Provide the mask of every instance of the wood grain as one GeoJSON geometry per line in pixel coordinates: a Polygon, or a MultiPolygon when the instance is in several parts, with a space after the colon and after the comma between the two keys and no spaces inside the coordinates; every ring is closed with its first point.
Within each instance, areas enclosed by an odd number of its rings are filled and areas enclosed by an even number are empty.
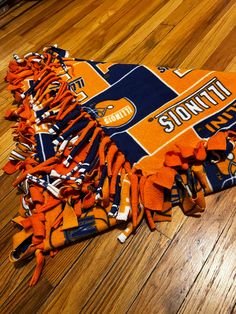
{"type": "Polygon", "coordinates": [[[236,257],[235,253],[236,249],[236,236],[235,232],[236,228],[236,221],[235,216],[229,218],[229,220],[225,228],[216,245],[210,254],[210,255],[192,288],[185,299],[180,309],[179,313],[190,313],[190,311],[197,313],[205,312],[216,313],[214,312],[223,313],[232,313],[234,305],[236,301],[236,287],[235,283],[236,275],[236,257]]]}
{"type": "Polygon", "coordinates": [[[17,1],[18,3],[8,10],[5,14],[1,15],[0,27],[6,26],[9,23],[15,18],[20,16],[20,15],[24,13],[35,5],[37,1],[17,1]]]}
{"type": "MultiPolygon", "coordinates": [[[[236,249],[235,228],[236,224],[235,195],[236,188],[207,197],[207,209],[200,219],[186,218],[179,208],[175,208],[172,222],[159,224],[156,232],[150,232],[144,221],[135,235],[131,236],[123,246],[115,238],[121,232],[118,228],[93,239],[89,239],[63,249],[53,258],[46,256],[46,266],[41,279],[36,287],[30,289],[27,284],[33,272],[35,265],[34,259],[16,268],[8,260],[12,235],[16,232],[10,220],[17,212],[19,201],[18,191],[13,190],[12,183],[17,174],[9,176],[0,172],[0,248],[1,252],[0,269],[0,313],[138,313],[210,313],[235,313],[236,309],[236,249]]],[[[82,58],[131,63],[142,63],[175,67],[199,68],[232,71],[236,71],[236,36],[236,0],[149,0],[123,0],[119,1],[103,0],[48,0],[34,1],[22,1],[1,17],[0,26],[0,105],[0,166],[4,166],[10,152],[13,148],[11,123],[4,120],[4,112],[11,104],[12,99],[6,88],[4,80],[8,63],[13,53],[23,54],[31,50],[39,50],[46,45],[57,44],[70,51],[71,55],[82,58]]]]}
{"type": "Polygon", "coordinates": [[[58,287],[49,298],[47,302],[42,308],[42,313],[47,313],[51,311],[58,311],[62,308],[64,312],[69,312],[71,308],[75,308],[79,311],[87,313],[115,313],[124,312],[135,297],[140,287],[145,281],[160,258],[168,245],[169,240],[164,236],[156,232],[151,233],[148,229],[146,225],[143,225],[129,244],[124,248],[114,242],[117,239],[111,239],[110,236],[96,239],[96,246],[90,245],[83,259],[88,262],[84,265],[80,259],[76,268],[81,270],[77,274],[69,273],[70,280],[64,282],[63,286],[60,287],[60,294],[58,287]],[[70,296],[68,297],[67,292],[70,288],[70,296]],[[94,247],[96,247],[96,251],[94,253],[94,247]],[[116,250],[112,249],[118,246],[116,250]],[[96,274],[93,273],[96,268],[96,274]],[[134,285],[137,288],[133,290],[134,285]]]}
{"type": "Polygon", "coordinates": [[[156,307],[162,313],[176,313],[184,300],[189,290],[194,283],[195,279],[202,270],[203,266],[210,255],[227,224],[230,220],[234,219],[236,211],[234,197],[236,191],[232,189],[222,192],[216,199],[212,196],[208,198],[208,209],[201,219],[188,218],[186,222],[182,227],[179,232],[173,240],[165,254],[155,269],[144,287],[129,310],[129,313],[142,313],[145,311],[152,312],[156,307]],[[218,210],[218,209],[225,205],[224,210],[218,210]]]}

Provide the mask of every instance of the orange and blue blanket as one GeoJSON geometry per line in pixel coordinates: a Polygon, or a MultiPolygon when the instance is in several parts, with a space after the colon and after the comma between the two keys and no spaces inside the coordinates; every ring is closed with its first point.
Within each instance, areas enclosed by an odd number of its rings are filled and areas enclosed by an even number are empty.
{"type": "Polygon", "coordinates": [[[17,121],[13,128],[13,134],[16,146],[3,170],[8,173],[20,172],[14,184],[22,190],[19,215],[12,220],[19,226],[20,231],[13,237],[13,249],[9,256],[11,261],[18,262],[33,254],[37,256],[37,266],[29,285],[34,285],[39,278],[44,262],[44,254],[48,251],[55,252],[58,248],[109,229],[121,222],[127,222],[126,228],[118,238],[123,243],[145,217],[151,229],[155,229],[156,223],[171,220],[172,206],[179,205],[185,215],[197,217],[205,210],[205,195],[236,185],[236,74],[211,71],[175,69],[164,67],[129,64],[120,64],[86,60],[68,57],[68,52],[55,46],[44,48],[43,53],[29,53],[22,57],[15,55],[10,63],[6,79],[8,86],[14,97],[14,104],[6,113],[6,118],[17,121]]]}

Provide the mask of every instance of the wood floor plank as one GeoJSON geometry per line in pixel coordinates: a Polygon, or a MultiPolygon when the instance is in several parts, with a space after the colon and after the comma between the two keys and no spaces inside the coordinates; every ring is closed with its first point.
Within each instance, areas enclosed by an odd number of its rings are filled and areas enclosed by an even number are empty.
{"type": "MultiPolygon", "coordinates": [[[[9,148],[7,147],[12,146],[12,131],[13,131],[12,129],[8,129],[5,133],[0,136],[0,150],[1,154],[5,152],[9,148]]],[[[10,124],[12,123],[8,122],[8,126],[12,125],[10,124]]]]}
{"type": "Polygon", "coordinates": [[[0,153],[0,174],[1,176],[1,171],[2,167],[6,164],[9,159],[9,156],[11,152],[15,147],[15,141],[14,143],[12,139],[11,141],[8,142],[6,146],[8,146],[2,151],[4,152],[0,153]]]}
{"type": "Polygon", "coordinates": [[[229,220],[232,220],[235,215],[235,188],[223,192],[216,197],[212,196],[208,196],[207,209],[201,219],[188,218],[187,221],[173,240],[165,254],[155,269],[144,287],[130,308],[128,313],[137,313],[152,312],[155,308],[155,313],[176,313],[186,296],[188,292],[209,256],[229,220]],[[224,210],[219,210],[219,208],[224,208],[224,210]]]}
{"type": "Polygon", "coordinates": [[[39,1],[39,3],[35,5],[29,10],[25,12],[16,19],[14,19],[4,27],[0,30],[0,36],[1,42],[7,41],[8,39],[17,34],[23,29],[24,30],[33,28],[36,25],[33,23],[40,23],[40,19],[43,19],[45,15],[49,12],[52,14],[60,7],[64,7],[73,0],[65,0],[63,1],[51,0],[49,1],[39,1]]]}
{"type": "MultiPolygon", "coordinates": [[[[100,5],[87,15],[81,18],[71,29],[67,29],[57,37],[57,43],[66,49],[70,50],[71,55],[77,52],[80,53],[79,57],[83,58],[83,50],[87,48],[86,43],[82,46],[77,43],[74,39],[77,35],[79,33],[80,42],[84,42],[91,33],[95,33],[93,37],[93,44],[97,42],[94,40],[98,35],[100,30],[108,19],[112,24],[114,20],[116,20],[117,13],[121,10],[128,10],[130,6],[133,6],[132,2],[125,0],[120,1],[111,3],[109,0],[103,0],[100,5]]],[[[133,2],[135,3],[138,1],[136,0],[133,2]]],[[[90,46],[93,46],[90,42],[90,46]]]]}
{"type": "Polygon", "coordinates": [[[236,72],[236,55],[232,60],[227,66],[225,70],[227,71],[236,72]]]}
{"type": "MultiPolygon", "coordinates": [[[[147,7],[145,2],[141,1],[136,2],[134,1],[127,3],[129,4],[119,11],[118,20],[116,17],[116,21],[108,19],[105,24],[104,22],[99,29],[94,32],[90,33],[84,40],[85,45],[82,50],[75,51],[75,54],[83,53],[83,57],[87,58],[91,58],[99,60],[107,59],[111,53],[115,52],[119,46],[131,36],[135,30],[149,19],[158,11],[161,9],[165,2],[166,1],[161,0],[151,2],[147,7]],[[130,22],[127,25],[127,20],[130,22]],[[94,44],[91,47],[91,42],[94,44]],[[96,39],[94,43],[94,38],[96,39]]],[[[115,54],[114,59],[116,62],[119,61],[119,56],[115,54]]]]}
{"type": "Polygon", "coordinates": [[[40,19],[40,22],[35,25],[35,27],[28,29],[22,28],[20,31],[21,36],[30,40],[33,38],[33,42],[37,49],[42,49],[42,45],[46,45],[51,43],[56,37],[57,40],[60,36],[64,36],[64,34],[67,30],[70,31],[72,26],[79,20],[83,19],[87,16],[91,15],[94,9],[95,9],[101,5],[102,1],[97,0],[88,2],[84,1],[71,1],[62,7],[63,2],[58,2],[58,8],[52,7],[52,9],[47,11],[44,17],[40,19]]]}
{"type": "MultiPolygon", "coordinates": [[[[236,2],[231,8],[231,10],[227,10],[224,15],[220,18],[201,41],[195,47],[188,55],[185,59],[181,66],[188,69],[191,64],[196,68],[205,68],[204,65],[208,66],[205,60],[207,60],[214,52],[221,43],[234,28],[235,28],[236,12],[236,2]]],[[[215,59],[213,66],[211,63],[209,68],[214,69],[214,64],[218,64],[215,59]]],[[[229,49],[230,53],[234,54],[234,50],[229,49]]],[[[226,58],[224,62],[228,62],[226,58]]],[[[233,33],[231,38],[234,38],[233,33]]],[[[218,69],[222,71],[222,68],[218,69]]]]}
{"type": "Polygon", "coordinates": [[[37,4],[40,0],[36,0],[26,1],[24,0],[22,1],[14,7],[16,8],[10,12],[11,16],[17,18],[15,17],[19,17],[22,14],[27,10],[33,8],[33,6],[37,4]]]}
{"type": "Polygon", "coordinates": [[[181,22],[184,17],[188,15],[199,3],[199,1],[195,0],[184,0],[186,1],[182,1],[178,7],[172,12],[168,15],[168,16],[163,22],[163,23],[168,25],[175,26],[181,22]]]}
{"type": "MultiPolygon", "coordinates": [[[[13,225],[10,221],[6,225],[1,228],[0,233],[0,238],[1,244],[0,242],[1,256],[1,270],[5,275],[5,272],[8,272],[8,266],[10,266],[10,263],[8,259],[9,254],[12,248],[12,238],[14,234],[18,231],[13,225]],[[6,267],[6,268],[3,267],[4,263],[6,267]],[[7,259],[7,265],[5,262],[7,259]]],[[[5,289],[4,284],[4,280],[0,282],[0,292],[1,290],[1,289],[5,289]]],[[[15,284],[14,281],[13,279],[13,284],[15,284]]],[[[14,216],[10,217],[13,218],[13,217],[14,216]]],[[[1,296],[1,292],[0,294],[1,296]]]]}
{"type": "MultiPolygon", "coordinates": [[[[130,240],[122,246],[118,241],[117,237],[121,231],[118,229],[114,229],[109,232],[101,234],[93,239],[88,239],[86,249],[78,260],[78,254],[66,254],[62,250],[56,259],[56,257],[50,260],[50,266],[45,269],[45,276],[52,284],[55,288],[59,284],[62,278],[60,271],[60,267],[62,272],[64,271],[64,266],[61,261],[62,257],[69,264],[71,269],[73,269],[72,275],[78,274],[78,275],[82,276],[81,272],[83,273],[89,266],[89,265],[93,263],[95,269],[100,273],[96,266],[102,267],[100,271],[109,267],[113,262],[128,245],[130,240]],[[96,257],[98,258],[97,263],[94,263],[96,257]],[[97,248],[101,248],[98,251],[97,248]],[[106,257],[103,260],[103,256],[106,257]],[[59,268],[59,272],[57,271],[59,268]]],[[[80,246],[83,241],[70,246],[71,250],[75,253],[77,251],[76,246],[80,246]]],[[[90,274],[93,274],[92,279],[95,275],[92,271],[92,268],[90,268],[90,274]]],[[[84,276],[85,281],[86,283],[86,276],[84,276]]],[[[89,278],[89,271],[88,274],[87,278],[89,278]]],[[[95,284],[94,280],[92,284],[95,284]]]]}
{"type": "Polygon", "coordinates": [[[33,7],[39,1],[21,1],[16,5],[14,6],[9,10],[2,16],[1,15],[0,25],[0,29],[2,28],[12,21],[14,19],[18,17],[26,11],[33,7]]]}
{"type": "Polygon", "coordinates": [[[171,67],[179,66],[183,61],[191,52],[194,48],[211,29],[215,24],[227,11],[231,12],[230,8],[234,5],[234,1],[225,2],[224,0],[220,0],[212,1],[204,0],[186,15],[166,37],[147,55],[144,61],[154,64],[165,65],[171,67]]]}
{"type": "Polygon", "coordinates": [[[219,44],[217,48],[208,58],[203,65],[203,68],[208,69],[213,69],[217,71],[221,71],[226,70],[230,72],[234,72],[236,70],[234,69],[229,67],[230,64],[233,60],[236,54],[236,47],[234,43],[234,39],[236,38],[236,27],[234,27],[229,33],[226,37],[226,32],[224,38],[222,42],[219,44]]]}
{"type": "MultiPolygon", "coordinates": [[[[2,203],[3,199],[13,190],[12,184],[14,181],[17,175],[17,173],[16,173],[12,175],[11,176],[5,173],[2,173],[0,176],[0,182],[1,186],[0,193],[0,199],[1,205],[0,203],[1,212],[2,214],[2,210],[4,207],[4,203],[2,203]]],[[[17,189],[15,189],[14,191],[15,195],[14,193],[11,197],[15,202],[15,198],[18,202],[19,204],[19,200],[20,199],[16,198],[17,189]]],[[[9,205],[11,203],[10,199],[9,201],[9,205]]]]}
{"type": "MultiPolygon", "coordinates": [[[[17,190],[9,187],[8,184],[9,182],[11,185],[13,178],[8,176],[5,180],[2,180],[5,174],[0,177],[1,190],[0,197],[0,234],[0,243],[1,261],[5,260],[9,253],[12,245],[12,236],[18,231],[11,222],[11,219],[17,215],[19,208],[19,196],[17,190]],[[3,188],[5,185],[8,186],[8,189],[5,188],[5,193],[3,188]]],[[[1,283],[0,286],[1,288],[1,283]]]]}
{"type": "MultiPolygon", "coordinates": [[[[6,72],[8,64],[12,58],[12,55],[17,52],[17,54],[21,55],[25,54],[26,51],[32,51],[32,50],[34,46],[28,41],[19,35],[15,34],[17,35],[10,36],[7,40],[8,41],[1,40],[0,52],[1,60],[0,68],[1,74],[1,81],[3,81],[6,74],[6,72]]],[[[7,84],[5,84],[4,89],[6,85],[7,84]]]]}
{"type": "MultiPolygon", "coordinates": [[[[52,290],[52,286],[44,279],[41,280],[38,284],[37,288],[31,288],[30,290],[25,281],[22,282],[21,277],[18,281],[22,283],[18,286],[18,292],[16,296],[14,295],[15,291],[13,293],[7,300],[6,303],[2,304],[0,309],[0,313],[10,313],[14,314],[18,313],[25,314],[35,313],[34,310],[35,309],[41,304],[50,292],[52,290]]],[[[29,275],[25,278],[27,282],[28,281],[30,280],[30,275],[28,274],[29,275]]]]}
{"type": "Polygon", "coordinates": [[[143,284],[147,280],[155,266],[161,258],[165,251],[170,241],[162,235],[161,235],[156,232],[150,233],[146,226],[146,230],[140,235],[141,240],[138,241],[132,240],[132,248],[129,248],[117,261],[110,271],[109,276],[106,276],[94,293],[89,298],[82,311],[86,313],[125,313],[132,303],[142,288],[143,284]]]}
{"type": "Polygon", "coordinates": [[[173,207],[173,213],[171,222],[167,222],[157,223],[157,230],[172,240],[181,227],[185,222],[187,218],[178,206],[177,205],[174,209],[173,207]]]}
{"type": "Polygon", "coordinates": [[[228,223],[211,253],[201,272],[184,301],[178,313],[186,314],[191,312],[196,313],[231,313],[236,302],[236,285],[235,281],[236,275],[236,232],[235,234],[236,226],[236,217],[234,216],[229,219],[228,223]]]}
{"type": "MultiPolygon", "coordinates": [[[[187,0],[188,1],[183,1],[178,5],[174,11],[170,12],[170,14],[164,19],[162,23],[155,28],[146,38],[137,45],[135,49],[129,51],[129,54],[124,58],[130,62],[137,62],[141,63],[148,53],[164,39],[170,31],[172,31],[177,24],[187,15],[189,14],[189,11],[193,10],[199,3],[199,1],[187,0]]],[[[146,62],[149,63],[148,59],[146,62]]]]}
{"type": "MultiPolygon", "coordinates": [[[[29,261],[27,264],[25,263],[18,267],[14,267],[16,266],[14,264],[9,262],[8,257],[6,257],[1,263],[1,270],[2,274],[0,278],[0,313],[5,313],[3,312],[4,307],[4,303],[8,300],[10,296],[16,289],[18,287],[21,285],[22,281],[26,280],[27,277],[28,280],[30,279],[29,274],[30,274],[29,269],[32,271],[34,269],[35,265],[35,261],[33,260],[29,261]]],[[[24,306],[21,310],[23,311],[24,306]]],[[[27,284],[24,285],[27,287],[27,284]]],[[[11,313],[9,312],[5,312],[6,313],[11,313]]]]}
{"type": "MultiPolygon", "coordinates": [[[[19,195],[17,195],[17,190],[15,189],[10,190],[8,187],[9,194],[1,192],[2,199],[1,197],[0,213],[1,229],[9,223],[12,218],[16,215],[19,208],[19,195]]],[[[8,183],[10,181],[9,179],[8,183]]],[[[11,179],[12,181],[12,176],[11,179]]]]}
{"type": "Polygon", "coordinates": [[[39,313],[47,313],[52,311],[66,313],[70,311],[77,313],[81,311],[85,313],[117,313],[120,309],[120,313],[124,313],[127,308],[142,284],[148,276],[155,264],[163,253],[169,241],[166,237],[157,232],[151,233],[144,223],[131,240],[130,238],[130,243],[120,244],[113,234],[105,238],[97,238],[93,245],[88,248],[82,259],[78,260],[77,264],[73,266],[73,272],[71,272],[55,290],[42,307],[39,313]],[[66,293],[70,288],[70,296],[66,293]],[[135,292],[131,288],[135,285],[135,292]],[[77,274],[74,269],[78,269],[77,274]],[[82,308],[82,304],[86,305],[82,308]]]}
{"type": "MultiPolygon", "coordinates": [[[[180,0],[170,0],[164,5],[153,15],[135,31],[134,31],[132,35],[127,38],[114,52],[110,54],[108,60],[111,60],[118,59],[118,61],[125,60],[125,58],[128,54],[130,50],[131,51],[136,48],[138,44],[144,40],[149,34],[165,20],[167,16],[175,10],[182,1],[180,0]]],[[[99,57],[96,54],[95,57],[99,57]]]]}
{"type": "Polygon", "coordinates": [[[166,36],[174,27],[174,26],[167,24],[162,23],[156,27],[143,41],[132,50],[131,49],[129,53],[125,58],[126,61],[131,63],[133,62],[142,63],[143,60],[150,51],[166,36]]]}

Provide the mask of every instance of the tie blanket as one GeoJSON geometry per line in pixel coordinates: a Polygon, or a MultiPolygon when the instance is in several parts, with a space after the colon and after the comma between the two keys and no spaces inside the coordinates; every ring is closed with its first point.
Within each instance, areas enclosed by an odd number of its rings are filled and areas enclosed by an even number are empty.
{"type": "Polygon", "coordinates": [[[236,133],[236,73],[226,73],[213,71],[174,69],[163,67],[102,62],[68,57],[68,52],[55,46],[45,48],[42,54],[31,52],[22,57],[15,55],[10,63],[6,79],[8,86],[14,97],[14,104],[6,113],[6,118],[17,121],[13,128],[13,137],[17,144],[3,170],[9,174],[20,171],[14,185],[22,190],[19,215],[12,220],[19,228],[19,232],[14,235],[10,261],[17,263],[35,254],[37,263],[30,285],[36,285],[43,267],[45,252],[56,253],[58,248],[107,230],[122,222],[127,222],[125,229],[118,238],[123,243],[145,217],[150,229],[155,229],[156,222],[171,221],[172,206],[179,205],[185,215],[199,217],[205,209],[204,195],[234,186],[236,182],[236,151],[235,147],[236,133]]]}

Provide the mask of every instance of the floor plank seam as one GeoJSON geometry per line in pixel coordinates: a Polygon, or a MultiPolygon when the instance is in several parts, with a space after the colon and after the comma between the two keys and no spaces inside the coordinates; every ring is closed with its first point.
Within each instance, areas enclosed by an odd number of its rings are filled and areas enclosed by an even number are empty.
{"type": "MultiPolygon", "coordinates": [[[[180,19],[176,25],[171,25],[167,23],[163,23],[163,22],[158,25],[157,27],[161,25],[164,25],[173,26],[160,41],[158,41],[154,47],[151,49],[153,49],[159,45],[163,40],[166,40],[166,36],[170,34],[171,32],[175,30],[175,29],[178,25],[178,24],[184,20],[186,16],[188,16],[198,5],[202,5],[200,3],[194,7],[189,11],[180,19]]],[[[156,29],[154,30],[150,33],[148,35],[144,40],[151,34],[156,31],[156,29]]],[[[166,64],[157,64],[160,66],[164,66],[166,64]]],[[[178,66],[177,64],[176,66],[178,66]]]]}
{"type": "MultiPolygon", "coordinates": [[[[121,256],[129,249],[132,244],[132,243],[135,239],[135,234],[133,237],[124,249],[125,250],[122,250],[120,254],[116,259],[114,262],[109,268],[105,274],[105,277],[104,275],[96,286],[93,293],[95,293],[97,289],[97,287],[101,285],[115,266],[121,256]]],[[[84,309],[90,300],[89,301],[89,297],[88,299],[84,304],[81,309],[80,314],[82,314],[84,309]]],[[[165,237],[168,239],[169,239],[168,237],[163,234],[161,235],[165,237]]]]}
{"type": "Polygon", "coordinates": [[[187,218],[182,224],[173,237],[167,246],[157,263],[154,267],[150,274],[144,282],[142,286],[138,292],[135,298],[128,308],[126,312],[127,313],[129,313],[130,308],[132,307],[139,295],[144,288],[152,274],[156,269],[158,265],[162,260],[167,251],[179,232],[180,232],[187,220],[187,218]]]}
{"type": "Polygon", "coordinates": [[[11,148],[11,150],[15,148],[15,144],[13,141],[12,145],[11,145],[6,148],[4,148],[6,149],[2,151],[0,155],[0,158],[4,153],[5,155],[8,151],[9,149],[9,156],[11,152],[10,150],[11,148]]]}
{"type": "MultiPolygon", "coordinates": [[[[144,288],[152,274],[156,269],[156,268],[161,261],[171,245],[175,238],[182,228],[186,220],[185,220],[181,227],[175,235],[172,240],[169,244],[158,262],[155,266],[153,270],[142,286],[140,290],[135,298],[129,307],[126,312],[126,314],[128,314],[130,309],[133,305],[141,292],[144,288]]],[[[180,306],[176,312],[176,314],[178,313],[182,305],[188,294],[192,288],[196,280],[205,264],[209,257],[212,251],[213,251],[219,240],[219,239],[227,225],[231,217],[235,215],[235,213],[233,213],[230,217],[225,224],[225,225],[217,240],[202,266],[194,281],[194,282],[189,289],[188,292],[180,306]]]]}
{"type": "MultiPolygon", "coordinates": [[[[166,33],[164,37],[158,41],[157,42],[152,49],[153,49],[165,39],[165,36],[166,36],[176,27],[174,26],[166,33]]],[[[146,36],[144,40],[148,37],[152,35],[152,34],[156,32],[156,28],[146,36]]],[[[132,53],[131,51],[129,54],[127,54],[126,58],[129,58],[130,55],[131,57],[132,53]]],[[[162,23],[157,26],[157,27],[161,25],[165,25],[166,24],[162,24],[162,23]]],[[[138,45],[134,48],[136,49],[139,45],[138,45]]],[[[159,65],[158,63],[158,66],[162,66],[161,64],[159,65]]],[[[139,61],[142,62],[142,61],[143,60],[139,61]]],[[[170,26],[172,25],[167,25],[170,26]]]]}
{"type": "MultiPolygon", "coordinates": [[[[0,202],[2,202],[12,191],[16,188],[12,186],[11,187],[7,193],[7,194],[2,197],[4,198],[0,198],[0,202]]],[[[18,194],[17,196],[19,196],[18,194]]],[[[12,183],[13,185],[13,182],[12,183]]],[[[19,204],[20,204],[20,203],[19,202],[19,204]]]]}
{"type": "Polygon", "coordinates": [[[236,304],[236,302],[233,307],[231,312],[229,313],[231,314],[235,314],[236,304]]]}
{"type": "MultiPolygon", "coordinates": [[[[117,43],[119,44],[116,44],[115,49],[113,46],[112,50],[110,47],[111,51],[108,51],[103,57],[105,60],[108,56],[109,58],[109,55],[113,53],[113,51],[119,47],[120,46],[121,46],[124,40],[121,41],[117,43]]],[[[133,28],[128,34],[126,39],[125,37],[125,40],[130,37],[130,33],[131,35],[133,31],[133,28]]],[[[119,21],[115,21],[111,26],[112,26],[118,22],[119,21]]],[[[75,51],[74,55],[75,54],[76,56],[78,52],[79,54],[79,51],[75,51]]],[[[133,8],[129,8],[131,9],[126,12],[128,12],[134,8],[132,7],[133,8]]],[[[86,58],[85,56],[84,58],[86,58]]]]}
{"type": "MultiPolygon", "coordinates": [[[[121,46],[126,40],[130,38],[130,36],[135,34],[139,29],[136,24],[130,31],[131,32],[126,33],[126,35],[121,41],[116,44],[115,48],[113,47],[112,49],[110,48],[111,51],[108,51],[104,56],[103,54],[103,59],[105,59],[109,57],[114,51],[115,50],[121,46]]],[[[161,3],[156,9],[148,18],[144,20],[142,24],[144,24],[156,14],[156,13],[165,5],[161,3]]],[[[150,33],[143,39],[144,40],[148,37],[150,33]]],[[[138,45],[134,48],[135,49],[138,45]]],[[[171,0],[167,1],[169,2],[171,0]]],[[[115,24],[114,22],[113,26],[115,24]]]]}
{"type": "Polygon", "coordinates": [[[163,236],[170,240],[172,240],[172,238],[161,231],[157,229],[153,231],[151,229],[150,232],[156,232],[156,231],[162,235],[163,236]]]}
{"type": "MultiPolygon", "coordinates": [[[[41,45],[36,45],[36,47],[33,43],[31,44],[35,46],[35,52],[36,52],[40,53],[43,49],[45,47],[45,43],[39,44],[41,45]]],[[[94,11],[99,7],[102,5],[100,3],[98,6],[94,8],[94,9],[83,16],[83,19],[93,12],[94,11]]],[[[57,34],[56,37],[53,37],[50,41],[52,45],[57,44],[56,40],[57,39],[55,38],[59,36],[57,34]]],[[[76,2],[76,0],[72,0],[68,2],[70,3],[68,4],[74,3],[72,2],[76,2]]],[[[66,7],[63,7],[59,9],[59,11],[64,9],[66,7]]],[[[62,48],[64,48],[63,46],[62,48]]]]}
{"type": "MultiPolygon", "coordinates": [[[[69,273],[78,261],[87,249],[92,242],[93,241],[98,238],[96,236],[95,238],[91,238],[90,241],[86,247],[76,259],[66,273],[61,279],[58,283],[52,290],[47,297],[47,299],[49,298],[51,294],[56,290],[59,285],[63,283],[63,281],[67,278],[65,278],[69,273]]],[[[103,279],[101,279],[96,285],[97,288],[103,280],[103,279]]],[[[112,264],[110,268],[107,270],[106,275],[107,275],[114,264],[112,264]]],[[[40,313],[41,309],[39,308],[35,314],[40,313]]],[[[114,263],[118,260],[122,253],[116,258],[116,259],[114,263]]],[[[130,241],[126,247],[124,249],[129,246],[130,241]]],[[[96,287],[95,289],[96,292],[96,287]]],[[[74,245],[76,245],[75,243],[74,245]]]]}
{"type": "MultiPolygon", "coordinates": [[[[90,14],[97,9],[97,7],[95,8],[90,12],[88,12],[85,16],[84,14],[83,19],[90,14]]],[[[36,50],[38,51],[41,51],[43,49],[45,45],[43,43],[43,45],[39,47],[40,48],[36,50]]],[[[117,20],[113,22],[110,27],[111,27],[119,21],[120,20],[117,20]]],[[[131,10],[126,11],[126,13],[133,9],[135,7],[133,6],[129,9],[131,10]]],[[[75,52],[75,55],[78,55],[76,54],[80,52],[75,52]]],[[[138,3],[142,1],[143,0],[140,0],[138,3]]],[[[111,54],[113,52],[113,48],[112,50],[111,54]]],[[[110,52],[108,55],[109,57],[110,52]]],[[[53,38],[52,41],[54,40],[53,38]]],[[[98,7],[100,7],[99,5],[98,7]]],[[[132,31],[131,32],[132,34],[132,31]]],[[[121,43],[122,45],[122,42],[121,43]]]]}
{"type": "MultiPolygon", "coordinates": [[[[135,239],[134,238],[135,234],[132,238],[117,257],[114,261],[112,265],[108,268],[105,274],[101,279],[96,285],[94,289],[94,294],[97,290],[97,286],[98,288],[104,281],[112,270],[116,265],[116,264],[119,259],[129,248],[131,244],[135,239]]],[[[82,314],[83,313],[83,309],[85,308],[89,301],[89,297],[82,307],[81,311],[78,313],[82,314]]],[[[122,245],[121,243],[120,245],[122,245]]]]}
{"type": "Polygon", "coordinates": [[[0,30],[5,30],[3,29],[7,26],[13,21],[24,14],[24,13],[28,11],[34,7],[37,6],[38,2],[39,4],[41,0],[36,0],[36,3],[33,3],[32,6],[31,6],[22,12],[18,15],[12,18],[11,20],[0,26],[0,30]]]}
{"type": "Polygon", "coordinates": [[[178,314],[181,309],[182,305],[184,304],[185,300],[188,296],[196,282],[202,271],[202,270],[210,257],[210,256],[214,250],[220,240],[221,237],[230,220],[230,219],[235,218],[236,212],[236,210],[229,218],[225,223],[225,224],[216,241],[214,245],[206,258],[206,259],[203,264],[195,278],[186,295],[183,299],[183,300],[180,305],[176,313],[177,314],[178,314]]]}
{"type": "MultiPolygon", "coordinates": [[[[30,271],[31,273],[35,266],[36,265],[32,265],[31,269],[24,277],[21,281],[14,289],[9,295],[7,299],[6,299],[2,305],[2,306],[7,305],[7,302],[8,300],[13,294],[16,290],[22,283],[26,285],[27,283],[27,282],[26,278],[30,276],[30,271]]],[[[51,292],[50,292],[47,296],[48,299],[49,297],[54,290],[60,283],[71,269],[73,266],[75,262],[75,260],[70,267],[69,266],[68,270],[62,278],[55,287],[53,287],[51,292]]],[[[92,241],[94,239],[91,239],[88,244],[84,247],[78,257],[79,259],[84,252],[92,241]]],[[[41,309],[39,308],[35,313],[39,313],[37,312],[41,309]]],[[[43,299],[42,301],[44,301],[43,299]]]]}
{"type": "Polygon", "coordinates": [[[169,248],[173,240],[171,240],[164,251],[157,263],[154,267],[152,271],[150,273],[146,280],[144,282],[142,286],[138,292],[136,296],[128,308],[125,313],[128,314],[130,309],[133,305],[140,294],[141,292],[144,288],[152,274],[155,270],[158,265],[161,261],[169,248]]]}

